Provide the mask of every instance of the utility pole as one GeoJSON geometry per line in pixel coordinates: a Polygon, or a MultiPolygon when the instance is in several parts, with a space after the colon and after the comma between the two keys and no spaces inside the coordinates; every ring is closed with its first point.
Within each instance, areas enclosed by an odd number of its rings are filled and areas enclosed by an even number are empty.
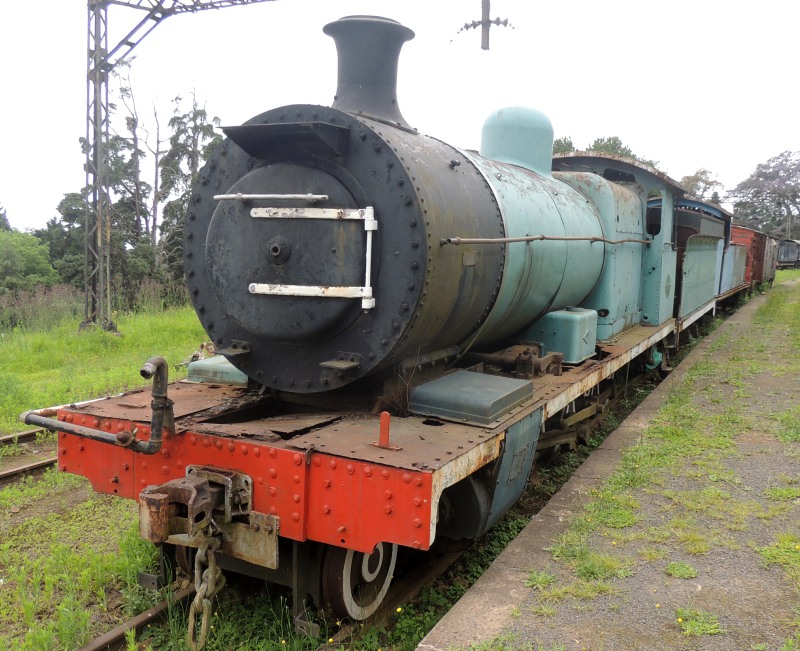
{"type": "Polygon", "coordinates": [[[481,29],[482,33],[481,48],[483,50],[489,50],[489,36],[491,24],[490,19],[490,0],[482,0],[482,8],[481,29]]]}
{"type": "Polygon", "coordinates": [[[111,221],[109,212],[110,203],[106,173],[106,155],[109,133],[108,79],[111,72],[160,22],[173,15],[252,4],[271,0],[88,0],[88,40],[86,136],[85,140],[87,204],[85,217],[84,320],[81,326],[98,325],[106,329],[116,329],[111,319],[110,260],[111,221]],[[137,10],[143,13],[143,17],[133,29],[109,50],[108,43],[108,10],[111,5],[137,10]]]}
{"type": "Polygon", "coordinates": [[[489,39],[490,29],[492,25],[509,27],[509,20],[497,18],[491,20],[490,13],[490,0],[481,0],[482,10],[481,21],[473,21],[469,23],[465,23],[459,32],[471,29],[481,28],[481,48],[484,50],[489,50],[489,39]]]}

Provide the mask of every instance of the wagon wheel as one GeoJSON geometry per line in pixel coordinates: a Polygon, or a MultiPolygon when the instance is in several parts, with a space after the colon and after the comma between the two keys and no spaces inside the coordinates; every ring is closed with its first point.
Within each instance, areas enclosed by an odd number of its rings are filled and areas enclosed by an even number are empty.
{"type": "Polygon", "coordinates": [[[372,554],[366,554],[347,549],[331,547],[327,551],[323,565],[322,580],[323,598],[337,617],[348,617],[354,620],[363,620],[375,613],[385,599],[393,576],[397,555],[397,544],[379,543],[372,554]]]}

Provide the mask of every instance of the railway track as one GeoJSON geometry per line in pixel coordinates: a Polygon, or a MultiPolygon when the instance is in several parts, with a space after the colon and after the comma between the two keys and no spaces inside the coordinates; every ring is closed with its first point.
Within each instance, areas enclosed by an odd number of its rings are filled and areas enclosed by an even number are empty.
{"type": "Polygon", "coordinates": [[[30,444],[35,443],[39,435],[46,431],[42,427],[24,432],[1,436],[0,437],[0,485],[18,477],[54,466],[56,462],[55,450],[49,450],[49,445],[43,446],[41,450],[30,448],[30,444]],[[15,445],[22,445],[26,447],[25,451],[18,455],[9,455],[3,454],[3,448],[9,448],[15,445]]]}
{"type": "Polygon", "coordinates": [[[12,434],[0,436],[0,446],[5,446],[17,444],[27,443],[35,441],[37,436],[46,431],[42,428],[37,428],[28,431],[12,434]]]}
{"type": "MultiPolygon", "coordinates": [[[[363,622],[342,625],[332,637],[333,642],[322,645],[319,649],[341,648],[341,644],[350,643],[357,639],[362,624],[374,627],[387,625],[397,608],[407,603],[417,595],[423,587],[431,583],[440,576],[461,556],[463,552],[451,552],[432,557],[425,558],[396,582],[382,608],[370,619],[363,622]]],[[[166,600],[97,637],[84,646],[78,651],[121,651],[127,648],[125,636],[128,631],[135,629],[138,637],[140,632],[150,625],[157,624],[170,606],[179,603],[187,603],[195,595],[195,589],[193,584],[174,595],[170,600],[166,600]]]]}
{"type": "Polygon", "coordinates": [[[187,601],[195,595],[194,584],[180,591],[167,600],[161,602],[155,606],[121,624],[110,631],[96,638],[83,647],[78,651],[121,651],[128,648],[125,637],[129,630],[136,630],[137,636],[146,627],[158,621],[171,605],[187,601]]]}

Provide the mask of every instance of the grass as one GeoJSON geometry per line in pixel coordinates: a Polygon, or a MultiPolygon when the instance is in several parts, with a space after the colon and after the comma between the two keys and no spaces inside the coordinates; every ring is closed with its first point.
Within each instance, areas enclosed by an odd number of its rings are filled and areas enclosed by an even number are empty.
{"type": "Polygon", "coordinates": [[[796,590],[800,591],[800,536],[790,533],[781,533],[776,538],[775,542],[758,550],[766,566],[777,565],[781,566],[788,581],[794,586],[796,590]]]}
{"type": "Polygon", "coordinates": [[[714,635],[721,634],[725,632],[722,628],[716,616],[701,610],[697,610],[689,608],[678,608],[676,611],[676,620],[679,625],[682,632],[688,637],[697,637],[705,635],[714,635]]]}
{"type": "MultiPolygon", "coordinates": [[[[330,631],[323,629],[318,637],[301,636],[295,633],[291,607],[287,600],[287,593],[283,588],[271,592],[265,589],[263,582],[241,578],[233,578],[233,584],[214,599],[208,638],[203,651],[228,651],[232,649],[246,649],[250,651],[276,651],[280,650],[313,651],[330,639],[330,631]]],[[[177,650],[185,649],[186,624],[189,608],[174,607],[168,612],[166,625],[149,627],[141,637],[147,648],[177,650]]]]}
{"type": "Polygon", "coordinates": [[[785,443],[792,442],[800,442],[800,406],[797,405],[777,415],[777,418],[780,428],[778,435],[781,441],[785,443]]]}
{"type": "MultiPolygon", "coordinates": [[[[597,579],[614,592],[625,594],[625,578],[637,572],[638,565],[670,558],[675,552],[699,558],[721,549],[750,553],[747,533],[752,526],[776,528],[771,522],[789,522],[800,495],[796,476],[782,476],[760,495],[750,491],[731,464],[745,459],[737,449],[737,439],[743,433],[754,432],[760,435],[766,425],[743,404],[758,397],[759,375],[766,372],[775,377],[800,374],[800,302],[797,288],[776,286],[754,317],[766,340],[748,340],[747,347],[736,344],[729,333],[720,336],[686,374],[684,381],[675,387],[636,445],[625,450],[616,471],[591,495],[592,499],[572,518],[569,529],[559,537],[550,549],[554,561],[576,581],[567,583],[571,588],[597,579]],[[787,354],[776,355],[769,338],[789,341],[787,354]],[[643,519],[640,503],[645,500],[661,509],[643,519]]],[[[774,543],[757,549],[765,566],[781,566],[787,581],[800,592],[800,538],[795,529],[776,536],[774,543]]],[[[725,632],[716,616],[693,605],[675,610],[680,630],[688,637],[720,634],[725,632]]],[[[553,616],[553,603],[568,592],[557,583],[542,585],[543,577],[555,575],[532,570],[525,585],[533,590],[531,613],[543,616],[553,616]]],[[[800,407],[793,405],[775,416],[774,438],[787,446],[786,456],[797,456],[793,445],[800,441],[800,407]]],[[[665,564],[663,572],[672,577],[691,580],[701,575],[695,564],[676,559],[665,564]]],[[[799,648],[800,637],[787,639],[784,649],[799,648]]],[[[704,583],[716,583],[719,579],[704,570],[704,583]]]]}
{"type": "MultiPolygon", "coordinates": [[[[3,360],[0,376],[0,434],[21,431],[27,427],[17,419],[19,414],[26,410],[64,404],[113,394],[147,384],[139,375],[138,370],[149,357],[161,354],[172,368],[192,353],[206,337],[192,309],[187,307],[167,311],[150,316],[138,314],[119,317],[118,323],[121,334],[117,335],[98,329],[79,331],[76,322],[64,322],[48,331],[36,332],[14,331],[0,339],[0,356],[3,360]]],[[[171,375],[178,375],[171,368],[171,375]]]]}
{"type": "MultiPolygon", "coordinates": [[[[576,520],[574,532],[553,547],[572,578],[560,581],[544,570],[529,573],[528,584],[537,599],[530,611],[544,617],[554,615],[558,604],[584,601],[620,591],[622,582],[637,569],[637,555],[619,551],[634,542],[643,544],[638,563],[668,558],[674,549],[699,554],[734,545],[727,531],[706,526],[704,516],[719,509],[748,509],[724,496],[738,488],[736,476],[724,470],[724,460],[734,451],[734,430],[748,425],[745,416],[725,403],[725,393],[707,391],[711,403],[727,409],[720,413],[693,407],[695,388],[719,372],[726,387],[743,397],[757,368],[754,356],[766,354],[764,347],[752,346],[724,365],[712,360],[691,372],[689,386],[672,394],[640,445],[627,451],[618,471],[594,496],[590,507],[576,520]],[[700,477],[715,483],[717,490],[667,497],[664,479],[680,471],[689,459],[700,477]],[[661,526],[651,526],[640,519],[641,501],[647,495],[658,495],[666,504],[696,506],[694,518],[667,513],[661,526]],[[601,546],[589,543],[595,534],[606,534],[601,546]]],[[[135,573],[153,564],[152,548],[137,539],[131,501],[96,498],[55,515],[12,520],[7,507],[32,504],[41,499],[64,500],[83,485],[76,478],[48,473],[43,478],[0,491],[0,565],[10,578],[0,586],[0,648],[77,648],[99,620],[139,607],[156,597],[135,586],[135,573]],[[17,621],[1,619],[16,611],[17,621]]],[[[121,337],[98,331],[77,334],[76,323],[57,326],[48,333],[13,332],[0,340],[4,363],[0,376],[0,430],[11,431],[25,428],[14,420],[21,410],[79,400],[144,384],[137,374],[141,363],[152,354],[163,354],[172,366],[186,357],[206,337],[189,308],[156,315],[119,318],[121,337]]],[[[296,638],[282,588],[267,590],[258,582],[237,590],[226,590],[215,600],[208,649],[311,649],[328,639],[326,630],[320,639],[296,638]]],[[[355,647],[411,649],[528,521],[526,517],[512,515],[503,520],[438,583],[394,615],[392,628],[365,631],[355,647]]],[[[150,629],[149,644],[159,648],[182,648],[186,613],[173,607],[166,627],[150,629]]],[[[780,566],[789,578],[797,576],[792,534],[759,550],[765,564],[780,566]]],[[[556,491],[592,446],[563,456],[561,465],[543,471],[543,493],[556,491]]],[[[770,323],[783,323],[792,305],[789,293],[758,317],[770,323]]],[[[773,486],[768,497],[782,507],[791,505],[793,485],[773,486]]],[[[563,645],[522,645],[509,638],[479,648],[562,649],[563,645]]],[[[800,364],[800,327],[789,335],[797,342],[796,357],[772,366],[784,373],[800,364]]],[[[715,617],[686,607],[686,618],[712,630],[715,617]]],[[[787,410],[783,429],[789,431],[794,412],[787,410]]]]}
{"type": "Polygon", "coordinates": [[[533,588],[541,591],[542,590],[556,581],[556,577],[552,574],[546,571],[532,570],[529,574],[528,578],[525,582],[525,586],[533,588]]]}
{"type": "Polygon", "coordinates": [[[800,487],[790,486],[784,487],[767,489],[765,492],[766,497],[773,500],[780,501],[791,501],[800,499],[800,487]]]}
{"type": "MultiPolygon", "coordinates": [[[[70,498],[85,480],[52,472],[41,481],[50,487],[46,500],[66,507],[31,514],[16,521],[4,513],[1,519],[0,567],[4,568],[4,580],[0,590],[0,648],[37,649],[41,648],[74,649],[89,641],[93,629],[92,619],[105,623],[109,628],[118,623],[120,615],[130,615],[154,603],[154,596],[145,595],[137,583],[138,571],[154,568],[155,548],[139,538],[135,503],[94,494],[87,490],[87,497],[71,505],[70,498]]],[[[27,497],[23,489],[16,491],[19,498],[27,497]]]]}
{"type": "Polygon", "coordinates": [[[669,575],[678,578],[689,579],[698,577],[698,572],[695,568],[688,564],[683,562],[670,562],[665,568],[665,572],[669,575]]]}
{"type": "Polygon", "coordinates": [[[512,510],[505,516],[482,538],[462,555],[433,586],[425,587],[415,601],[404,606],[394,618],[391,627],[382,627],[358,636],[355,648],[369,650],[392,648],[398,651],[412,651],[437,622],[483,573],[497,556],[519,533],[529,523],[529,518],[512,510]]]}
{"type": "MultiPolygon", "coordinates": [[[[76,649],[96,634],[115,626],[125,617],[153,605],[161,596],[138,587],[138,572],[153,570],[155,548],[139,538],[136,502],[93,494],[85,479],[52,471],[35,478],[27,477],[0,490],[0,649],[76,649]]],[[[140,314],[119,317],[120,336],[99,330],[78,331],[77,322],[61,322],[47,331],[15,330],[0,338],[0,353],[4,362],[0,373],[0,434],[30,429],[16,419],[22,411],[98,397],[146,384],[137,371],[150,356],[163,355],[172,367],[187,357],[206,338],[192,309],[182,308],[149,315],[140,314]]]]}
{"type": "MultiPolygon", "coordinates": [[[[39,477],[27,476],[23,477],[16,482],[0,489],[0,512],[4,512],[14,506],[29,504],[44,498],[53,497],[70,490],[78,489],[85,481],[81,478],[76,476],[54,472],[48,472],[39,477]]],[[[4,532],[4,527],[9,525],[0,519],[0,532],[4,532]]]]}
{"type": "Polygon", "coordinates": [[[610,594],[615,591],[609,582],[601,581],[576,581],[563,586],[555,586],[542,592],[540,599],[543,601],[557,602],[566,599],[583,600],[592,599],[599,595],[610,594]]]}

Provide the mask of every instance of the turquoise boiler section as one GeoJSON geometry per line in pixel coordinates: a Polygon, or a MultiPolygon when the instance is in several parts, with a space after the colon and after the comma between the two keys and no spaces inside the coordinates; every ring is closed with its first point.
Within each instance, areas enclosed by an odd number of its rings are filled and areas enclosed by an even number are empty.
{"type": "Polygon", "coordinates": [[[483,127],[480,157],[464,152],[482,173],[493,194],[502,214],[507,239],[545,237],[531,241],[513,241],[506,243],[504,269],[497,299],[473,343],[478,344],[502,340],[520,331],[547,312],[581,304],[598,282],[604,266],[605,246],[601,241],[592,242],[587,238],[604,236],[599,214],[586,197],[570,186],[553,178],[550,172],[553,141],[553,126],[544,114],[526,107],[511,107],[498,110],[489,117],[483,127]]]}

